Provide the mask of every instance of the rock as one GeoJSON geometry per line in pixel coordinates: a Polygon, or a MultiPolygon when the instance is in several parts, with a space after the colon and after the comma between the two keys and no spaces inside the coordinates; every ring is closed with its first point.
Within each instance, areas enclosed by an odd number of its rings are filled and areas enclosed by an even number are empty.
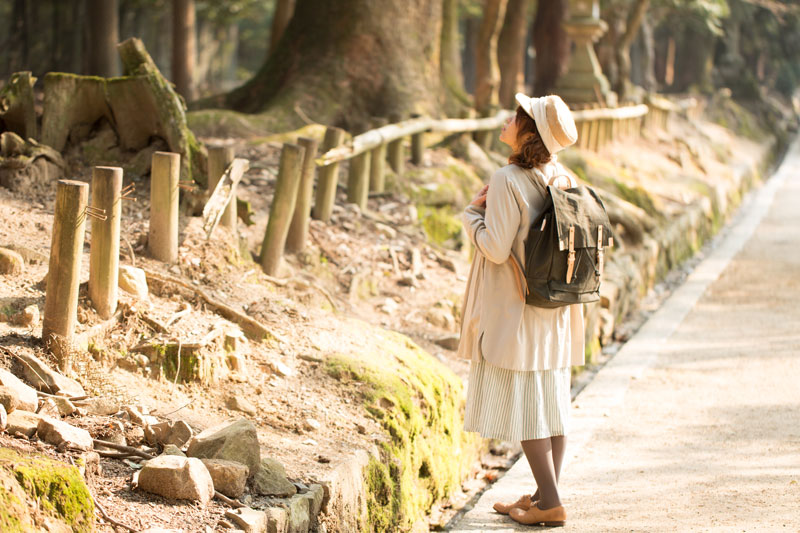
{"type": "Polygon", "coordinates": [[[127,415],[130,420],[134,423],[140,426],[151,426],[159,424],[158,418],[142,413],[137,407],[133,406],[125,406],[123,409],[127,415]]]}
{"type": "Polygon", "coordinates": [[[34,327],[38,325],[40,315],[38,307],[35,305],[29,305],[22,310],[11,316],[10,321],[13,325],[24,327],[34,327]]]}
{"type": "Polygon", "coordinates": [[[275,361],[269,364],[274,372],[278,375],[282,377],[290,377],[294,375],[294,371],[289,366],[284,363],[280,361],[275,361]]]}
{"type": "Polygon", "coordinates": [[[8,415],[5,408],[1,403],[0,406],[0,432],[5,431],[8,425],[8,415]]]}
{"type": "Polygon", "coordinates": [[[282,464],[275,460],[270,458],[264,458],[261,462],[260,468],[255,475],[252,482],[252,488],[254,493],[267,496],[287,497],[296,494],[297,488],[287,478],[285,470],[282,464]]]}
{"type": "Polygon", "coordinates": [[[19,402],[18,396],[13,390],[9,388],[4,386],[0,386],[0,404],[4,407],[7,414],[12,412],[17,409],[19,402]]]}
{"type": "Polygon", "coordinates": [[[127,265],[121,265],[119,268],[118,284],[119,288],[141,300],[147,299],[148,295],[148,289],[145,272],[141,269],[127,265]]]}
{"type": "Polygon", "coordinates": [[[434,341],[437,345],[449,350],[456,351],[458,348],[460,339],[460,335],[448,335],[437,339],[434,341]]]}
{"type": "Polygon", "coordinates": [[[44,400],[37,410],[37,414],[41,416],[48,416],[54,418],[60,418],[60,413],[58,407],[55,402],[53,398],[45,398],[44,400]]]}
{"type": "Polygon", "coordinates": [[[23,372],[23,377],[36,388],[46,392],[74,397],[86,395],[85,391],[81,385],[76,381],[61,374],[53,370],[44,362],[37,357],[29,353],[22,352],[17,354],[26,364],[22,364],[23,372]]]}
{"type": "Polygon", "coordinates": [[[246,365],[245,358],[242,354],[238,353],[228,353],[226,356],[227,365],[231,371],[238,372],[242,374],[246,374],[246,365]]]}
{"type": "Polygon", "coordinates": [[[309,505],[310,499],[304,494],[297,494],[290,499],[289,506],[289,523],[288,531],[297,532],[308,532],[311,521],[309,505]]]}
{"type": "Polygon", "coordinates": [[[425,318],[430,324],[443,329],[450,330],[454,328],[455,324],[455,318],[450,310],[442,307],[433,307],[427,311],[425,318]]]}
{"type": "Polygon", "coordinates": [[[145,438],[149,444],[174,445],[180,448],[193,437],[193,429],[185,422],[180,420],[173,422],[162,422],[145,426],[145,438]]]}
{"type": "Polygon", "coordinates": [[[4,248],[0,248],[0,275],[20,275],[24,270],[25,264],[22,255],[17,252],[4,248]]]}
{"type": "Polygon", "coordinates": [[[88,399],[74,402],[76,406],[84,408],[89,415],[103,416],[107,416],[115,414],[120,411],[120,407],[118,403],[108,398],[100,397],[93,397],[88,399]]]}
{"type": "Polygon", "coordinates": [[[194,500],[206,504],[214,497],[214,487],[212,479],[207,469],[199,459],[189,458],[170,455],[161,455],[153,459],[147,461],[139,473],[137,482],[139,489],[171,499],[194,500]]]}
{"type": "Polygon", "coordinates": [[[17,409],[31,412],[35,412],[38,407],[38,396],[35,390],[21,381],[20,379],[6,370],[0,369],[0,384],[10,390],[16,396],[17,402],[17,409]]]}
{"type": "Polygon", "coordinates": [[[389,240],[394,240],[397,236],[397,231],[393,228],[387,225],[380,223],[376,223],[375,226],[378,234],[384,237],[389,240]]]}
{"type": "Polygon", "coordinates": [[[23,435],[27,438],[31,438],[37,431],[39,422],[41,421],[42,417],[34,413],[21,410],[16,410],[8,415],[8,421],[7,430],[10,435],[17,433],[23,435]]]}
{"type": "Polygon", "coordinates": [[[237,462],[218,459],[201,459],[212,478],[215,490],[231,498],[238,498],[243,494],[248,476],[249,470],[247,466],[237,462]]]}
{"type": "Polygon", "coordinates": [[[322,486],[318,484],[311,484],[308,491],[301,495],[309,500],[309,514],[313,523],[318,515],[320,513],[324,497],[324,490],[322,486]]]}
{"type": "Polygon", "coordinates": [[[88,451],[81,455],[78,460],[77,463],[79,471],[84,478],[85,479],[101,474],[102,468],[100,464],[100,457],[98,453],[94,451],[88,451]]]}
{"type": "Polygon", "coordinates": [[[127,445],[127,441],[125,433],[125,426],[120,420],[112,420],[106,425],[105,423],[103,429],[99,433],[98,439],[116,444],[127,445]]]}
{"type": "Polygon", "coordinates": [[[242,418],[236,421],[225,423],[208,429],[193,437],[189,442],[187,454],[190,457],[224,459],[241,463],[248,466],[249,472],[248,476],[252,478],[260,469],[260,447],[258,442],[256,428],[249,420],[242,418]]]}
{"type": "Polygon", "coordinates": [[[608,309],[600,308],[599,311],[599,337],[600,343],[604,346],[609,344],[613,335],[615,326],[615,319],[613,314],[608,309]]]}
{"type": "Polygon", "coordinates": [[[228,398],[226,405],[229,409],[242,412],[249,415],[253,416],[257,414],[257,410],[255,406],[243,397],[238,395],[235,395],[228,398]]]}
{"type": "Polygon", "coordinates": [[[74,404],[66,398],[59,396],[52,398],[60,416],[68,416],[74,414],[77,410],[74,404]]]}
{"type": "Polygon", "coordinates": [[[186,455],[176,446],[172,444],[169,444],[164,446],[163,450],[162,455],[171,455],[175,456],[186,457],[186,455]]]}
{"type": "Polygon", "coordinates": [[[304,420],[304,428],[307,430],[316,430],[320,429],[321,425],[321,423],[320,422],[316,420],[311,418],[308,418],[304,420]]]}
{"type": "Polygon", "coordinates": [[[398,309],[399,305],[394,299],[390,298],[386,298],[383,303],[379,306],[379,310],[386,314],[393,315],[398,309]]]}
{"type": "Polygon", "coordinates": [[[85,450],[91,450],[93,447],[93,440],[90,434],[85,430],[46,416],[40,419],[37,431],[39,438],[44,441],[57,447],[66,444],[68,447],[85,450]]]}
{"type": "MultiPolygon", "coordinates": [[[[246,507],[226,511],[225,517],[233,523],[237,528],[242,530],[247,533],[267,533],[267,515],[264,511],[259,511],[246,507]]],[[[282,528],[276,531],[284,531],[282,528]]]]}

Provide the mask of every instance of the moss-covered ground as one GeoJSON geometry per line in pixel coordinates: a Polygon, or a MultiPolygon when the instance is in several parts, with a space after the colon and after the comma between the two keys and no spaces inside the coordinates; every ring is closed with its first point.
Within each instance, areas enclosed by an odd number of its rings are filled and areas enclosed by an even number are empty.
{"type": "Polygon", "coordinates": [[[368,518],[367,531],[408,531],[416,520],[423,518],[433,503],[444,498],[457,489],[483,445],[477,435],[463,432],[463,387],[459,378],[437,360],[402,334],[371,328],[365,324],[371,338],[364,351],[336,354],[326,360],[326,372],[342,382],[358,384],[365,410],[385,429],[386,438],[379,444],[381,459],[372,458],[364,473],[368,500],[368,518]]]}

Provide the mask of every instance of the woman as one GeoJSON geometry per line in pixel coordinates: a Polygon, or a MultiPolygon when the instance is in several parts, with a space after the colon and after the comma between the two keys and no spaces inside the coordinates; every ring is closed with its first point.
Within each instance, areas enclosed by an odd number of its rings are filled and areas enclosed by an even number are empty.
{"type": "Polygon", "coordinates": [[[463,313],[459,356],[471,359],[464,429],[480,433],[483,437],[511,441],[520,441],[536,482],[538,490],[532,495],[523,495],[512,504],[496,503],[495,510],[525,524],[563,525],[567,518],[558,491],[558,480],[565,449],[570,400],[571,365],[584,365],[584,330],[582,305],[573,305],[550,309],[534,307],[524,303],[524,247],[530,225],[543,208],[547,183],[564,188],[576,185],[565,173],[553,154],[577,141],[577,131],[569,109],[559,97],[530,98],[520,93],[516,95],[517,113],[505,123],[499,139],[511,147],[510,164],[496,171],[488,184],[478,192],[462,216],[465,229],[476,250],[467,284],[463,313]]]}

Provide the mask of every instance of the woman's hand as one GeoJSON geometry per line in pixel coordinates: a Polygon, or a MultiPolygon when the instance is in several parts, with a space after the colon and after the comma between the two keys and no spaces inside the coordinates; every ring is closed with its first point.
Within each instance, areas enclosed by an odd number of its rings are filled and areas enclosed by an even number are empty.
{"type": "Polygon", "coordinates": [[[470,203],[470,205],[486,208],[486,201],[489,185],[488,185],[483,186],[480,190],[475,196],[470,203]]]}

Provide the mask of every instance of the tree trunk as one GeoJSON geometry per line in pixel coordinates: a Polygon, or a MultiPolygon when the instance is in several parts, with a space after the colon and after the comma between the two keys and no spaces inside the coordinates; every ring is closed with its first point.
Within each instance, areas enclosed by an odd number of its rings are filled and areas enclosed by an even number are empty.
{"type": "Polygon", "coordinates": [[[172,34],[173,38],[172,49],[172,77],[178,93],[183,96],[186,101],[194,100],[194,72],[196,60],[195,31],[195,9],[194,0],[172,0],[172,34]]]}
{"type": "Polygon", "coordinates": [[[524,66],[526,54],[527,22],[527,11],[530,0],[508,0],[508,4],[504,24],[498,40],[498,61],[500,72],[500,80],[499,97],[500,105],[505,108],[514,108],[514,94],[524,90],[524,66]]]}
{"type": "Polygon", "coordinates": [[[480,29],[481,19],[474,17],[468,17],[465,22],[464,35],[464,49],[462,55],[462,70],[464,77],[464,86],[468,94],[474,94],[476,84],[475,61],[478,37],[480,29]]]}
{"type": "Polygon", "coordinates": [[[631,68],[630,59],[630,48],[639,30],[640,25],[648,9],[650,0],[637,0],[636,4],[629,13],[626,26],[624,33],[617,43],[616,54],[616,59],[618,70],[617,80],[614,89],[617,93],[619,102],[624,102],[629,91],[630,83],[630,72],[631,68]]]}
{"type": "Polygon", "coordinates": [[[643,76],[642,81],[642,85],[645,90],[649,92],[656,92],[657,86],[655,75],[655,43],[652,23],[649,16],[645,16],[642,21],[641,32],[643,46],[642,63],[642,70],[643,76]]]}
{"type": "Polygon", "coordinates": [[[533,25],[533,39],[536,52],[536,73],[534,87],[534,94],[540,96],[548,94],[553,88],[557,80],[565,71],[568,65],[569,49],[569,42],[568,37],[562,25],[567,12],[566,0],[549,0],[538,2],[536,15],[533,25]]]}
{"type": "Polygon", "coordinates": [[[504,18],[508,0],[485,0],[484,15],[479,34],[476,52],[476,73],[475,106],[481,116],[488,114],[492,109],[497,107],[499,102],[498,93],[500,73],[497,58],[497,41],[504,18]]]}
{"type": "Polygon", "coordinates": [[[276,48],[278,43],[283,35],[293,15],[295,7],[295,0],[277,0],[271,27],[270,40],[268,55],[271,55],[276,48]]]}
{"type": "Polygon", "coordinates": [[[119,65],[116,47],[118,43],[118,0],[89,0],[88,11],[89,21],[88,74],[106,77],[113,77],[119,74],[119,65]]]}
{"type": "Polygon", "coordinates": [[[446,92],[445,110],[449,116],[457,116],[460,109],[459,103],[463,105],[471,105],[470,100],[464,89],[464,78],[462,70],[460,46],[458,6],[458,0],[443,0],[443,10],[441,38],[440,70],[442,83],[446,92]]]}
{"type": "Polygon", "coordinates": [[[318,122],[354,130],[367,126],[371,116],[409,115],[413,112],[439,115],[442,90],[439,71],[442,0],[411,0],[404,2],[365,0],[305,0],[297,4],[295,12],[286,29],[286,35],[253,79],[224,97],[223,103],[210,98],[208,104],[225,106],[244,112],[266,111],[283,128],[304,124],[299,115],[304,114],[318,122]]]}

